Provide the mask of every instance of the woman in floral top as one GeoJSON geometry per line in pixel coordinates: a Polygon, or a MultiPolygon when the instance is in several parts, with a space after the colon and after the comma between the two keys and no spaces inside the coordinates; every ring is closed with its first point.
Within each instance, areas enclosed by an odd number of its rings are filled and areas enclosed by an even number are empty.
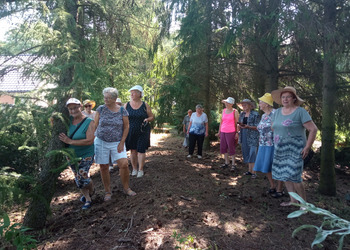
{"type": "Polygon", "coordinates": [[[272,167],[272,163],[274,151],[273,132],[271,128],[272,122],[272,117],[275,111],[273,108],[273,100],[270,93],[265,93],[264,96],[259,98],[259,107],[264,113],[257,128],[259,132],[259,147],[255,165],[254,167],[254,171],[258,171],[266,174],[270,185],[270,189],[266,192],[275,198],[283,197],[282,188],[282,182],[278,181],[277,192],[275,183],[272,178],[272,172],[271,174],[272,167]]]}
{"type": "MultiPolygon", "coordinates": [[[[307,156],[312,145],[316,137],[317,128],[307,111],[299,106],[305,101],[298,97],[294,88],[288,86],[284,88],[276,90],[271,93],[274,101],[279,104],[283,105],[283,107],[276,110],[272,120],[273,123],[272,128],[274,132],[274,142],[275,148],[272,169],[272,178],[276,180],[284,181],[288,192],[295,192],[306,201],[306,195],[302,181],[303,163],[303,159],[307,156]],[[305,130],[309,130],[309,135],[307,139],[305,130]]],[[[281,203],[280,206],[289,206],[293,203],[298,203],[292,196],[290,201],[281,203]]]]}

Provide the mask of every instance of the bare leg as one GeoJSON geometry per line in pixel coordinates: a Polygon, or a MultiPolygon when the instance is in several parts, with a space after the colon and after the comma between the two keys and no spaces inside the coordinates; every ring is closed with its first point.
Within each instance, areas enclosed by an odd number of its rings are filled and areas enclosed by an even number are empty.
{"type": "Polygon", "coordinates": [[[231,156],[232,160],[232,164],[234,167],[235,163],[235,155],[233,155],[231,156]]]}
{"type": "MultiPolygon", "coordinates": [[[[294,183],[292,182],[287,181],[286,183],[285,181],[285,185],[286,187],[288,192],[296,192],[294,185],[294,183]]],[[[289,202],[296,203],[297,203],[297,199],[296,201],[293,197],[290,196],[291,201],[289,202]]]]}
{"type": "Polygon", "coordinates": [[[255,173],[254,169],[253,171],[255,163],[248,163],[249,168],[249,172],[250,172],[254,174],[255,174],[255,173]]]}
{"type": "Polygon", "coordinates": [[[283,190],[283,182],[281,181],[277,181],[277,192],[282,192],[283,190]]]}
{"type": "Polygon", "coordinates": [[[91,203],[91,198],[90,194],[91,195],[93,191],[93,186],[92,179],[91,181],[88,185],[81,189],[82,194],[83,194],[86,200],[86,201],[90,201],[91,203]]]}
{"type": "Polygon", "coordinates": [[[144,153],[138,153],[137,155],[139,167],[140,172],[141,170],[142,172],[145,164],[145,160],[146,154],[144,153]]]}
{"type": "Polygon", "coordinates": [[[133,148],[130,153],[130,157],[133,170],[136,170],[137,172],[138,155],[137,150],[133,150],[133,148]]]}
{"type": "Polygon", "coordinates": [[[100,171],[102,182],[104,186],[104,188],[106,193],[111,193],[110,181],[109,164],[100,164],[100,171]]]}
{"type": "Polygon", "coordinates": [[[129,178],[130,180],[129,173],[128,162],[126,158],[122,158],[122,159],[117,160],[117,163],[119,167],[119,172],[121,180],[123,187],[124,190],[128,190],[129,188],[129,178]]]}
{"type": "Polygon", "coordinates": [[[229,162],[229,158],[228,153],[225,153],[224,156],[225,164],[227,164],[228,166],[229,162]]]}
{"type": "Polygon", "coordinates": [[[270,189],[274,189],[275,188],[275,184],[272,178],[272,173],[270,172],[268,173],[266,173],[266,175],[270,184],[270,189]]]}
{"type": "Polygon", "coordinates": [[[303,183],[302,182],[300,183],[293,183],[295,192],[305,201],[306,201],[306,194],[303,183]]]}

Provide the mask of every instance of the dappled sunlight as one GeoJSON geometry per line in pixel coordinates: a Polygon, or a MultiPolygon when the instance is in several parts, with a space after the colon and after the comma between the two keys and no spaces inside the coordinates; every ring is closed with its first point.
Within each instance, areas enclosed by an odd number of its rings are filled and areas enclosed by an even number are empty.
{"type": "Polygon", "coordinates": [[[167,133],[152,133],[151,136],[151,146],[156,146],[156,147],[160,145],[160,143],[164,142],[166,138],[170,137],[171,134],[167,133]]]}

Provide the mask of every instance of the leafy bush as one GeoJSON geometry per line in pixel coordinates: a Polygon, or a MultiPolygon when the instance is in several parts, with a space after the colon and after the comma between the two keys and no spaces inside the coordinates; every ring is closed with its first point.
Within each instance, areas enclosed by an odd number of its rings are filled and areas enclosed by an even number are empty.
{"type": "Polygon", "coordinates": [[[294,198],[300,202],[300,204],[293,204],[300,207],[301,209],[291,213],[288,216],[288,218],[295,218],[300,216],[309,212],[319,215],[324,215],[324,220],[320,227],[313,225],[303,225],[294,230],[292,236],[294,237],[297,233],[303,229],[310,228],[314,228],[317,230],[315,238],[311,245],[312,248],[315,245],[320,245],[328,236],[333,234],[340,236],[338,250],[342,249],[344,241],[345,236],[350,234],[350,222],[339,217],[324,209],[319,208],[311,204],[306,202],[297,194],[293,192],[288,193],[294,198]]]}
{"type": "Polygon", "coordinates": [[[27,231],[31,229],[24,227],[19,223],[15,223],[11,225],[10,220],[7,214],[3,214],[0,223],[0,237],[1,235],[0,247],[1,249],[8,248],[12,246],[14,246],[18,249],[32,249],[36,248],[36,244],[37,242],[33,237],[33,236],[26,234],[26,230],[27,231]]]}

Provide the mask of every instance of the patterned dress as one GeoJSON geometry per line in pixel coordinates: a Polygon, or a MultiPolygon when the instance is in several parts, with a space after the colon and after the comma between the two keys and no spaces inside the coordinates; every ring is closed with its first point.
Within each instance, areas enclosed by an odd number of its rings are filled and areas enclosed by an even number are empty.
{"type": "Polygon", "coordinates": [[[282,108],[279,108],[275,113],[272,120],[273,124],[275,148],[272,169],[272,175],[273,179],[298,183],[303,182],[301,177],[303,170],[303,161],[301,153],[306,144],[306,133],[303,124],[312,120],[310,116],[306,110],[300,107],[298,107],[294,112],[288,115],[282,115],[282,108]]]}
{"type": "Polygon", "coordinates": [[[259,132],[259,147],[257,156],[254,168],[254,171],[259,171],[263,173],[270,173],[272,168],[272,164],[274,152],[273,133],[272,129],[271,129],[273,113],[277,110],[272,110],[269,115],[265,114],[263,114],[259,124],[258,124],[257,128],[259,132]]]}
{"type": "Polygon", "coordinates": [[[148,122],[147,126],[141,129],[141,126],[144,120],[144,119],[148,118],[147,109],[144,101],[140,107],[140,108],[134,110],[128,101],[126,108],[129,114],[129,132],[128,136],[126,140],[126,146],[127,150],[132,150],[130,149],[136,150],[140,153],[145,153],[150,145],[150,134],[151,128],[148,122]]]}

